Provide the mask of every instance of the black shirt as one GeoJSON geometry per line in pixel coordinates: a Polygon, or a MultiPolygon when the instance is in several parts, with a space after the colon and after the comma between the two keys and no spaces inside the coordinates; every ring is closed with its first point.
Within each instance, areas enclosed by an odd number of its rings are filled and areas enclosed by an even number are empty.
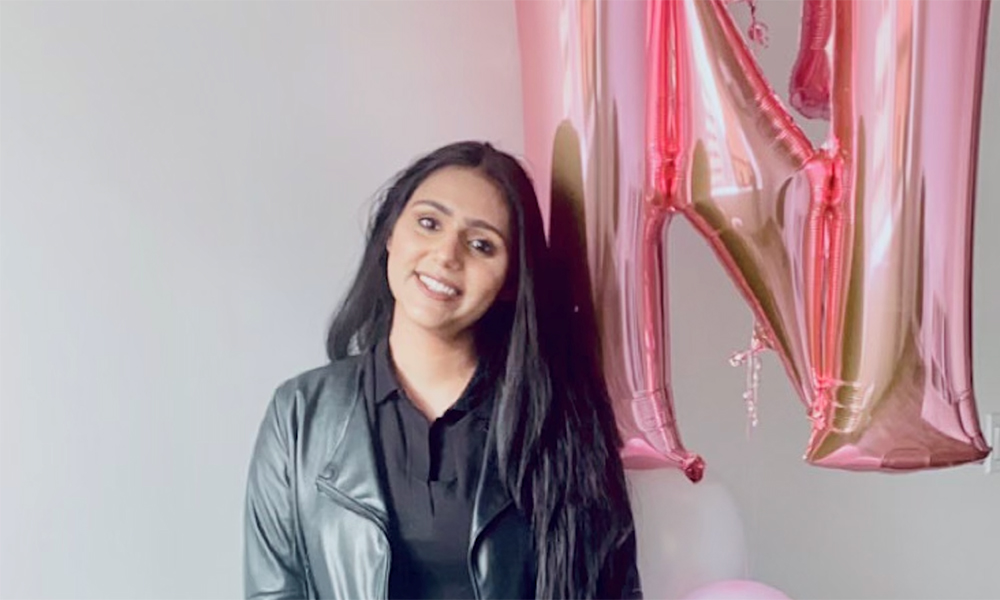
{"type": "Polygon", "coordinates": [[[493,400],[485,389],[482,368],[478,368],[471,381],[454,405],[432,423],[416,408],[399,385],[391,359],[387,340],[383,340],[374,348],[369,365],[373,384],[368,409],[377,441],[381,484],[386,493],[392,556],[388,598],[471,598],[475,596],[467,563],[472,512],[493,400]]]}

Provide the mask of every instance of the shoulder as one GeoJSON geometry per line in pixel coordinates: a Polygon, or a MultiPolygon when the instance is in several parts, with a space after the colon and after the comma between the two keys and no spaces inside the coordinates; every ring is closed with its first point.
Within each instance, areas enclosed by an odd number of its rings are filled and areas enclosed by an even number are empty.
{"type": "Polygon", "coordinates": [[[278,386],[276,394],[280,396],[286,396],[298,393],[308,396],[312,396],[322,392],[326,388],[332,385],[342,385],[347,382],[353,383],[359,375],[364,361],[364,356],[350,356],[334,361],[323,366],[308,370],[286,380],[278,386]]]}
{"type": "Polygon", "coordinates": [[[361,379],[366,362],[363,357],[350,357],[302,373],[286,380],[277,388],[260,425],[251,465],[252,477],[285,482],[289,486],[290,473],[309,474],[303,481],[316,476],[341,438],[359,403],[364,397],[361,379]]]}
{"type": "Polygon", "coordinates": [[[359,389],[360,378],[363,372],[364,356],[349,356],[332,362],[326,365],[308,370],[286,380],[279,385],[275,391],[270,410],[277,416],[293,420],[299,419],[320,409],[329,410],[347,409],[353,402],[359,389]]]}

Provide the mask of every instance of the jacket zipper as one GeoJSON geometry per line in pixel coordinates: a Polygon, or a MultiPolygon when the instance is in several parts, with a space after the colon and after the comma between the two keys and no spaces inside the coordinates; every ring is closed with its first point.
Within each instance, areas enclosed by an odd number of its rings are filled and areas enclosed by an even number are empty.
{"type": "MultiPolygon", "coordinates": [[[[326,479],[320,478],[317,482],[317,487],[328,496],[331,500],[344,508],[373,523],[382,535],[388,546],[388,535],[387,526],[383,518],[370,508],[352,498],[338,489],[326,479]]],[[[388,598],[388,583],[392,557],[391,549],[387,556],[387,566],[384,579],[382,592],[379,597],[388,598]]]]}

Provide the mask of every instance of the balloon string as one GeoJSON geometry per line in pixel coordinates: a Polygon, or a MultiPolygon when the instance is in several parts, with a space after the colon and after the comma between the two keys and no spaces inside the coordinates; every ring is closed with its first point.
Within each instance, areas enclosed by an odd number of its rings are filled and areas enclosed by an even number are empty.
{"type": "Polygon", "coordinates": [[[742,395],[747,413],[747,436],[749,440],[753,428],[756,428],[759,422],[758,405],[758,394],[760,378],[761,361],[759,354],[768,348],[768,343],[759,324],[755,320],[751,338],[750,347],[746,350],[734,353],[730,357],[729,362],[731,366],[736,367],[746,364],[746,375],[745,390],[742,395]]]}

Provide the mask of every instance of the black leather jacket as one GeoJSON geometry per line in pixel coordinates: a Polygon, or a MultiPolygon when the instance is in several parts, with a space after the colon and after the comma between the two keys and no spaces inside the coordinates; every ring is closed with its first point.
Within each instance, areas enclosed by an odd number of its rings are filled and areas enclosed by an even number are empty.
{"type": "MultiPolygon", "coordinates": [[[[351,357],[297,376],[278,387],[261,426],[250,467],[246,496],[244,582],[246,598],[386,598],[391,557],[388,539],[386,505],[379,482],[365,400],[363,357],[351,357]]],[[[470,574],[477,598],[528,598],[534,595],[535,570],[518,567],[515,573],[510,565],[533,565],[535,560],[523,560],[534,544],[527,521],[516,508],[496,476],[495,455],[487,451],[474,504],[468,560],[470,574]]],[[[641,597],[635,565],[635,542],[632,536],[620,550],[631,565],[622,592],[623,597],[641,597]]]]}

